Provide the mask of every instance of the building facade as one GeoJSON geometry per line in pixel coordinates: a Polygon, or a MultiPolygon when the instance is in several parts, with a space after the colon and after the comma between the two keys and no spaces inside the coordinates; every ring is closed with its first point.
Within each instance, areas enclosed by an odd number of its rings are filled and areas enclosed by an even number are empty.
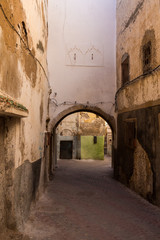
{"type": "Polygon", "coordinates": [[[142,196],[155,204],[160,205],[160,147],[159,149],[160,141],[160,73],[160,33],[159,28],[160,20],[159,15],[160,9],[160,5],[159,1],[141,0],[136,0],[132,1],[126,0],[117,0],[117,85],[116,102],[118,138],[117,145],[117,159],[115,165],[115,177],[142,196]]]}
{"type": "MultiPolygon", "coordinates": [[[[49,10],[48,14],[49,24],[49,30],[48,53],[49,71],[50,83],[53,90],[51,95],[50,106],[50,115],[49,130],[52,134],[53,137],[51,141],[55,144],[56,140],[56,128],[61,120],[65,118],[68,115],[80,111],[87,111],[97,114],[107,121],[111,127],[113,132],[113,152],[116,152],[116,130],[114,106],[114,100],[116,88],[116,56],[115,52],[116,40],[116,0],[99,0],[83,0],[79,1],[71,0],[62,1],[56,0],[55,1],[49,0],[49,10]]],[[[56,149],[51,149],[52,166],[54,168],[56,161],[56,149]]]]}
{"type": "Polygon", "coordinates": [[[109,126],[102,118],[95,114],[87,112],[79,112],[70,115],[60,122],[57,128],[57,158],[60,159],[67,159],[65,158],[72,159],[104,159],[104,154],[111,156],[112,136],[112,132],[109,126]]]}
{"type": "Polygon", "coordinates": [[[45,171],[44,164],[44,144],[46,125],[46,120],[48,113],[48,86],[46,56],[48,34],[47,25],[47,0],[32,1],[20,0],[1,0],[0,3],[0,95],[0,185],[0,233],[5,226],[14,229],[23,224],[28,215],[31,203],[38,195],[43,188],[45,171]]]}

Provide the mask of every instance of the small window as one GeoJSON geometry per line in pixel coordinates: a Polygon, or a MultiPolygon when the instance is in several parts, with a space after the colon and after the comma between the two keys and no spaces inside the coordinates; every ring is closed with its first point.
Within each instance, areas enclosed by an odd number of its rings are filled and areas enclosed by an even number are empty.
{"type": "Polygon", "coordinates": [[[93,139],[93,143],[96,144],[97,144],[97,136],[94,136],[93,139]]]}
{"type": "Polygon", "coordinates": [[[129,119],[125,121],[125,145],[130,148],[134,149],[135,148],[136,132],[136,120],[134,119],[129,119]]]}
{"type": "Polygon", "coordinates": [[[121,68],[122,72],[122,85],[123,85],[129,81],[129,55],[128,54],[124,54],[124,56],[122,58],[121,68]]]}
{"type": "Polygon", "coordinates": [[[151,59],[152,55],[151,51],[152,53],[151,46],[151,41],[148,42],[148,43],[143,46],[143,72],[145,73],[149,71],[150,69],[151,71],[151,59]]]}

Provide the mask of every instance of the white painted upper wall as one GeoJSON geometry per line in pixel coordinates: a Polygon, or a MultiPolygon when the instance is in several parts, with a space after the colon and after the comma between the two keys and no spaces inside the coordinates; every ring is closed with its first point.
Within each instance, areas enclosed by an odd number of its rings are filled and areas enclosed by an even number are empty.
{"type": "MultiPolygon", "coordinates": [[[[51,97],[54,97],[54,93],[57,93],[56,100],[58,104],[66,101],[73,102],[84,103],[88,102],[93,105],[99,102],[106,102],[97,106],[101,108],[107,113],[110,113],[112,107],[112,115],[114,110],[113,106],[115,93],[115,74],[115,60],[116,56],[115,52],[116,32],[116,0],[49,0],[48,5],[49,3],[49,34],[48,53],[49,77],[52,90],[53,91],[51,97]]],[[[68,107],[64,105],[57,107],[52,103],[50,112],[52,117],[56,116],[56,115],[68,107]]]]}

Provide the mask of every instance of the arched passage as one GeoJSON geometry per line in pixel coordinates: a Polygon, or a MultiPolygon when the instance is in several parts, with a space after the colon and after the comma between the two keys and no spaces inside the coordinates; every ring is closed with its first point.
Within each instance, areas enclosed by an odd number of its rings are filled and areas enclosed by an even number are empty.
{"type": "Polygon", "coordinates": [[[66,109],[60,113],[54,118],[52,119],[50,124],[49,126],[49,130],[52,134],[51,135],[50,154],[49,167],[50,170],[48,171],[52,173],[52,170],[55,169],[57,162],[56,145],[57,141],[56,136],[56,128],[61,121],[66,117],[71,114],[78,112],[91,112],[103,118],[109,125],[112,131],[112,140],[113,138],[112,145],[112,166],[114,166],[115,156],[115,144],[116,126],[114,117],[104,112],[104,111],[97,107],[88,106],[84,105],[76,105],[66,109]]]}
{"type": "Polygon", "coordinates": [[[56,117],[51,120],[51,122],[49,126],[49,130],[51,131],[67,116],[73,113],[82,111],[91,112],[96,114],[103,118],[110,126],[114,134],[116,133],[116,126],[114,117],[104,112],[104,111],[97,107],[82,105],[76,105],[71,107],[70,107],[66,109],[60,113],[56,117]]]}

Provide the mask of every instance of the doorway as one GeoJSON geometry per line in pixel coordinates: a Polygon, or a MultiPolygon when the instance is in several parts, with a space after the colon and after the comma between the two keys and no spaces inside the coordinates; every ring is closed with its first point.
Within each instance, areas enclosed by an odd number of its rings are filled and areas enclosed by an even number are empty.
{"type": "Polygon", "coordinates": [[[73,141],[60,141],[60,159],[72,159],[73,144],[73,141]]]}

